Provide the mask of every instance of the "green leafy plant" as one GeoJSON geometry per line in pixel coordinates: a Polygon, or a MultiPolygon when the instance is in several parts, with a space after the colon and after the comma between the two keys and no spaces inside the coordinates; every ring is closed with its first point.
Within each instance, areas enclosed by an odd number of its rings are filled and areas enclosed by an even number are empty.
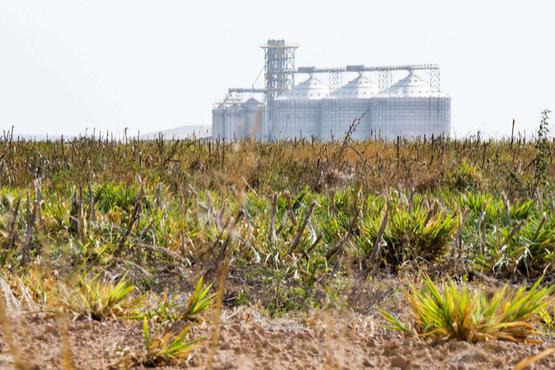
{"type": "Polygon", "coordinates": [[[204,284],[202,276],[198,281],[196,285],[194,290],[189,297],[187,302],[186,309],[183,313],[183,319],[191,320],[197,317],[205,311],[214,301],[216,294],[209,294],[213,284],[204,284]]]}
{"type": "Polygon", "coordinates": [[[179,361],[186,358],[192,350],[198,345],[202,338],[189,339],[191,327],[187,326],[177,333],[173,332],[171,329],[164,332],[152,335],[149,325],[148,319],[145,317],[143,320],[143,334],[146,351],[141,361],[144,366],[149,366],[156,367],[174,364],[179,361]]]}
{"type": "Polygon", "coordinates": [[[555,260],[555,224],[545,216],[540,219],[533,218],[523,223],[519,223],[508,226],[501,226],[492,230],[487,236],[485,242],[486,249],[484,254],[476,256],[475,261],[478,266],[487,271],[491,271],[499,275],[512,276],[520,274],[529,278],[539,276],[551,270],[551,265],[555,260]]]}
{"type": "MultiPolygon", "coordinates": [[[[495,198],[490,194],[475,192],[468,192],[461,195],[459,204],[462,209],[468,209],[470,212],[469,218],[479,222],[481,218],[484,218],[483,222],[490,226],[499,223],[506,224],[506,217],[507,211],[503,201],[499,198],[495,198]]],[[[524,220],[530,216],[534,208],[534,204],[533,200],[527,200],[514,203],[508,210],[509,221],[515,221],[524,220]]]]}
{"type": "Polygon", "coordinates": [[[422,289],[412,285],[405,295],[411,309],[412,323],[408,324],[381,309],[380,311],[390,328],[407,334],[412,333],[426,337],[434,337],[444,339],[455,339],[473,342],[495,339],[499,339],[517,342],[531,342],[530,336],[537,334],[534,324],[538,321],[538,313],[542,311],[547,303],[547,299],[553,288],[540,288],[541,278],[527,291],[525,287],[521,287],[515,292],[510,291],[508,286],[501,287],[489,298],[485,292],[479,289],[472,290],[467,287],[459,287],[452,281],[447,282],[441,290],[428,276],[424,276],[422,289]]]}
{"type": "Polygon", "coordinates": [[[123,210],[130,211],[134,204],[139,193],[138,189],[134,187],[127,187],[122,184],[104,183],[96,188],[94,192],[94,199],[97,206],[102,212],[107,212],[113,208],[117,207],[123,210]]]}
{"type": "Polygon", "coordinates": [[[215,298],[215,293],[209,294],[212,284],[204,284],[202,276],[197,282],[194,290],[188,297],[184,295],[163,293],[161,297],[157,297],[158,302],[155,308],[148,311],[146,316],[150,318],[155,318],[162,322],[168,321],[171,322],[183,320],[188,321],[198,320],[199,316],[203,314],[213,303],[215,298]]]}
{"type": "Polygon", "coordinates": [[[129,282],[124,278],[116,283],[105,282],[97,275],[91,278],[86,275],[80,277],[77,287],[73,289],[62,289],[59,294],[59,301],[62,306],[69,311],[75,314],[76,317],[86,317],[97,320],[130,316],[140,309],[144,300],[144,296],[139,296],[133,297],[132,294],[136,289],[134,285],[129,282]]]}
{"type": "MultiPolygon", "coordinates": [[[[398,266],[409,260],[421,259],[432,262],[439,260],[448,251],[448,243],[456,230],[458,223],[456,214],[445,215],[441,211],[433,209],[425,209],[421,202],[411,207],[406,207],[400,204],[392,209],[382,237],[386,244],[382,249],[382,258],[388,265],[398,266]]],[[[362,234],[358,244],[366,248],[365,254],[370,254],[370,248],[378,236],[382,220],[380,213],[366,215],[361,224],[362,234]]]]}
{"type": "Polygon", "coordinates": [[[450,182],[453,187],[459,190],[474,190],[479,189],[483,181],[481,172],[473,165],[466,160],[463,161],[450,176],[450,182]]]}
{"type": "Polygon", "coordinates": [[[550,303],[550,304],[547,305],[539,311],[539,315],[544,328],[547,329],[548,334],[553,335],[555,331],[555,303],[552,299],[550,303]]]}

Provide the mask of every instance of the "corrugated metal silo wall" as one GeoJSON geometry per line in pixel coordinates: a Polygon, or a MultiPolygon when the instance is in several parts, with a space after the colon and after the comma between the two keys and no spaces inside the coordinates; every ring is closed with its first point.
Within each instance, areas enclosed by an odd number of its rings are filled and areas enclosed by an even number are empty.
{"type": "Polygon", "coordinates": [[[239,106],[232,106],[230,107],[226,107],[224,113],[224,127],[225,137],[226,141],[233,141],[237,139],[238,135],[238,131],[240,127],[242,119],[242,112],[239,106]]]}
{"type": "Polygon", "coordinates": [[[233,114],[230,107],[227,107],[223,109],[224,117],[223,124],[224,122],[223,129],[223,138],[227,141],[229,141],[231,136],[232,136],[232,128],[230,125],[232,122],[231,116],[233,114]]]}
{"type": "Polygon", "coordinates": [[[352,140],[365,140],[369,137],[371,129],[370,113],[371,105],[371,99],[322,99],[321,134],[320,139],[324,141],[338,140],[342,140],[345,136],[351,125],[356,121],[360,119],[352,136],[352,140]]]}
{"type": "Polygon", "coordinates": [[[223,109],[219,108],[214,108],[212,111],[212,139],[215,140],[220,140],[224,139],[224,134],[223,130],[224,126],[224,113],[223,109]]]}
{"type": "Polygon", "coordinates": [[[394,140],[398,137],[405,138],[449,136],[450,130],[450,97],[377,97],[372,100],[372,106],[370,112],[370,117],[373,134],[373,137],[381,138],[389,141],[394,140]]]}
{"type": "Polygon", "coordinates": [[[272,108],[270,105],[266,104],[264,108],[262,126],[261,134],[259,139],[265,142],[267,142],[271,140],[272,128],[273,125],[271,121],[271,116],[272,108]]]}
{"type": "Polygon", "coordinates": [[[264,119],[264,109],[263,105],[259,105],[250,107],[246,106],[243,113],[244,115],[245,126],[244,127],[243,138],[260,139],[262,136],[263,125],[264,119]]]}
{"type": "Polygon", "coordinates": [[[320,138],[321,112],[321,100],[311,100],[291,99],[289,100],[275,100],[272,104],[272,125],[270,137],[275,140],[287,140],[305,138],[305,139],[320,138]]]}
{"type": "Polygon", "coordinates": [[[266,106],[262,104],[258,107],[256,116],[255,127],[254,131],[256,140],[263,141],[268,141],[268,128],[267,119],[266,106]]]}
{"type": "Polygon", "coordinates": [[[242,106],[237,107],[236,117],[236,121],[234,135],[234,140],[241,140],[247,137],[249,129],[247,119],[247,110],[242,106]]]}

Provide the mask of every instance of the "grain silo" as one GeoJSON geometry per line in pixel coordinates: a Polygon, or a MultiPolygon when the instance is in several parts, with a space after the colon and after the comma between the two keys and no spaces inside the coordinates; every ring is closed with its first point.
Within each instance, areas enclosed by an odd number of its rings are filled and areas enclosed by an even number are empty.
{"type": "Polygon", "coordinates": [[[243,110],[240,104],[235,104],[224,108],[224,139],[228,141],[232,141],[237,140],[242,136],[242,131],[244,124],[244,119],[243,110]]]}
{"type": "Polygon", "coordinates": [[[369,111],[371,106],[371,98],[380,91],[378,87],[360,72],[359,76],[345,85],[335,91],[330,95],[322,100],[322,110],[320,138],[324,141],[338,140],[342,140],[353,123],[356,121],[357,126],[351,137],[353,140],[366,140],[371,134],[371,124],[369,111]]]}
{"type": "Polygon", "coordinates": [[[270,139],[279,140],[286,140],[303,138],[308,139],[320,137],[321,112],[321,103],[322,99],[329,94],[329,88],[319,80],[311,75],[308,79],[293,88],[275,99],[269,108],[271,116],[270,129],[270,139]]]}
{"type": "Polygon", "coordinates": [[[394,140],[398,137],[405,138],[448,136],[450,131],[450,98],[446,95],[431,89],[429,85],[410,71],[408,76],[399,81],[373,98],[370,111],[370,118],[377,137],[387,140],[394,140]]]}
{"type": "Polygon", "coordinates": [[[220,105],[214,108],[212,112],[212,138],[221,140],[232,141],[248,138],[260,138],[262,134],[265,105],[253,98],[252,98],[243,103],[236,101],[230,104],[220,105]]]}
{"type": "Polygon", "coordinates": [[[265,107],[264,104],[253,98],[251,98],[242,104],[243,116],[243,125],[240,138],[245,138],[258,139],[262,138],[263,134],[264,111],[265,107]]]}
{"type": "Polygon", "coordinates": [[[219,106],[212,109],[212,138],[216,140],[223,140],[225,136],[224,129],[224,107],[219,106]]]}

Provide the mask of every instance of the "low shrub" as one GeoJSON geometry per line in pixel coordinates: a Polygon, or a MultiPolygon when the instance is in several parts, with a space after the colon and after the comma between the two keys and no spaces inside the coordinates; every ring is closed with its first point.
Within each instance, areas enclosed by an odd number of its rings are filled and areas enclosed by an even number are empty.
{"type": "Polygon", "coordinates": [[[143,296],[133,296],[136,287],[124,278],[117,283],[105,282],[97,275],[91,278],[85,275],[80,278],[76,288],[67,288],[60,284],[60,287],[57,294],[58,298],[54,301],[53,305],[59,305],[64,309],[74,314],[78,318],[86,317],[95,320],[132,316],[141,308],[144,298],[143,296]]]}
{"type": "Polygon", "coordinates": [[[492,272],[497,275],[509,277],[520,275],[529,278],[537,277],[551,270],[553,262],[555,262],[555,226],[552,220],[548,220],[545,216],[540,219],[534,218],[521,223],[516,223],[509,226],[500,226],[492,230],[487,236],[485,242],[485,253],[479,255],[475,258],[476,264],[486,272],[492,272]]]}
{"type": "Polygon", "coordinates": [[[163,332],[152,335],[147,318],[144,318],[143,325],[143,333],[146,350],[143,357],[138,360],[143,366],[153,367],[164,366],[174,364],[180,360],[187,358],[190,352],[203,338],[189,339],[191,327],[186,325],[180,332],[176,333],[170,329],[163,332]]]}
{"type": "Polygon", "coordinates": [[[449,182],[452,187],[456,189],[461,191],[470,190],[475,190],[480,189],[481,185],[483,181],[482,175],[478,168],[473,165],[464,159],[461,164],[449,175],[449,182]]]}
{"type": "MultiPolygon", "coordinates": [[[[437,261],[447,253],[449,244],[458,225],[456,214],[447,214],[434,207],[428,209],[420,202],[410,207],[399,204],[391,209],[382,237],[385,246],[381,250],[381,258],[387,265],[399,266],[408,261],[420,259],[431,262],[437,261]]],[[[384,214],[377,213],[367,215],[361,222],[362,239],[361,243],[366,249],[366,255],[371,251],[367,248],[372,246],[378,237],[384,214]]]]}
{"type": "Polygon", "coordinates": [[[379,310],[388,323],[388,328],[408,334],[414,333],[418,335],[443,339],[454,339],[474,342],[498,339],[516,342],[534,342],[529,337],[538,333],[534,325],[540,320],[538,314],[547,306],[547,299],[554,287],[540,288],[541,278],[527,291],[524,286],[513,292],[506,286],[499,289],[490,297],[481,289],[472,290],[467,287],[459,287],[452,281],[447,282],[441,290],[428,276],[424,276],[422,289],[412,285],[405,295],[411,310],[412,319],[410,324],[403,322],[387,312],[379,310]]]}
{"type": "Polygon", "coordinates": [[[173,295],[165,293],[160,297],[157,297],[157,304],[155,308],[148,311],[146,315],[147,317],[156,319],[161,322],[171,322],[183,320],[186,321],[195,321],[213,304],[215,297],[215,293],[209,294],[212,287],[212,284],[204,284],[202,276],[196,284],[193,292],[188,297],[184,295],[173,295]]]}

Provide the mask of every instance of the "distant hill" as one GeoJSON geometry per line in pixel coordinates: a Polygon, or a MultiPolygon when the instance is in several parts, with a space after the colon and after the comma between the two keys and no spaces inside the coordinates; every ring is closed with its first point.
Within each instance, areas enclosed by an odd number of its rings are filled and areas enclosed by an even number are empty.
{"type": "MultiPolygon", "coordinates": [[[[43,135],[23,134],[14,134],[13,137],[14,140],[36,141],[57,141],[61,139],[63,135],[43,135]]],[[[69,135],[67,136],[63,136],[65,140],[70,140],[76,136],[69,135]]],[[[3,136],[3,138],[10,137],[8,136],[3,136]]]]}
{"type": "MultiPolygon", "coordinates": [[[[139,139],[144,140],[153,140],[161,137],[167,140],[179,139],[202,138],[207,138],[211,136],[211,125],[189,125],[170,129],[139,135],[139,139]]],[[[62,135],[56,135],[46,134],[41,135],[37,134],[20,134],[14,133],[13,138],[15,140],[38,141],[56,141],[61,139],[62,135]]],[[[64,139],[69,140],[82,136],[89,137],[87,133],[79,135],[64,135],[63,134],[64,139]]],[[[118,140],[122,140],[122,134],[114,136],[114,139],[118,140]]],[[[5,132],[4,133],[0,132],[3,138],[9,137],[9,133],[5,132]]],[[[136,135],[128,134],[128,137],[136,139],[136,135]]]]}
{"type": "Polygon", "coordinates": [[[211,136],[211,132],[212,130],[210,125],[192,125],[190,126],[184,126],[172,129],[165,130],[157,132],[140,135],[140,139],[147,140],[151,140],[156,139],[161,136],[166,140],[179,139],[202,138],[206,138],[211,136]]]}

